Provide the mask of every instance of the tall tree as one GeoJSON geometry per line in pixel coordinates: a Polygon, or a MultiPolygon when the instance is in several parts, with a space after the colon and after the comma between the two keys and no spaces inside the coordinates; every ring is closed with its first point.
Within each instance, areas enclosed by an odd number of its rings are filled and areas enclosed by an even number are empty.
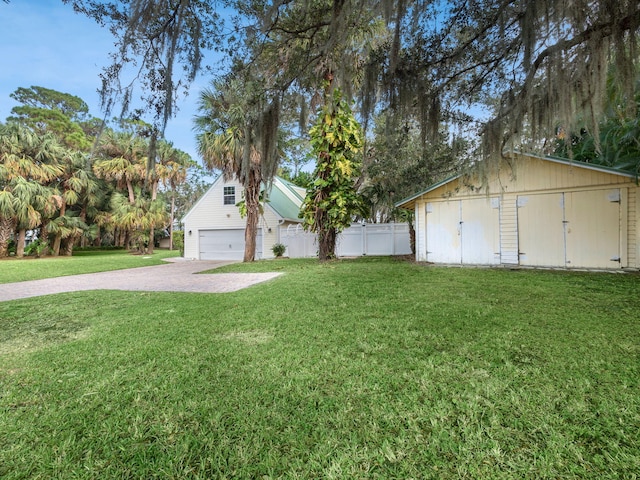
{"type": "Polygon", "coordinates": [[[363,172],[364,178],[361,192],[369,207],[370,216],[368,220],[372,222],[396,221],[396,215],[407,210],[395,208],[395,203],[422,189],[459,171],[470,163],[474,145],[464,138],[452,135],[444,128],[440,128],[440,133],[435,141],[429,140],[423,145],[418,122],[410,117],[399,119],[386,112],[376,117],[372,135],[365,156],[363,172]]]}
{"type": "MultiPolygon", "coordinates": [[[[347,94],[361,92],[362,117],[366,120],[375,110],[390,109],[415,115],[422,127],[423,147],[427,136],[437,137],[441,122],[460,123],[469,119],[460,113],[478,106],[487,110],[485,99],[491,98],[494,107],[488,120],[478,121],[485,155],[500,155],[506,147],[515,146],[525,130],[534,144],[549,137],[559,124],[570,132],[579,117],[585,118],[596,139],[606,72],[611,64],[618,66],[615,79],[622,87],[627,106],[635,108],[631,100],[639,62],[637,40],[640,27],[640,6],[636,0],[459,0],[439,1],[386,0],[382,2],[367,0],[280,0],[269,2],[231,2],[239,16],[233,37],[241,39],[248,48],[238,53],[252,60],[270,84],[266,89],[294,90],[313,95],[324,78],[334,78],[347,94]]],[[[112,66],[103,74],[103,94],[108,108],[119,94],[125,107],[130,106],[131,85],[120,82],[131,59],[138,58],[148,94],[149,106],[161,128],[170,116],[179,85],[177,65],[186,66],[184,81],[192,80],[201,65],[201,46],[223,46],[222,23],[215,10],[218,5],[200,0],[170,0],[106,2],[87,0],[64,0],[79,10],[106,24],[116,33],[119,47],[112,66]]]]}
{"type": "Polygon", "coordinates": [[[170,249],[173,249],[173,236],[175,219],[177,190],[180,185],[186,182],[189,167],[193,166],[195,163],[188,154],[173,147],[170,142],[163,141],[160,145],[158,151],[159,163],[157,167],[158,176],[164,187],[170,189],[170,208],[169,239],[170,249]]]}
{"type": "Polygon", "coordinates": [[[308,191],[302,206],[304,227],[318,234],[318,254],[321,262],[335,257],[336,238],[339,233],[350,224],[355,215],[363,215],[363,199],[358,195],[355,183],[360,172],[362,156],[362,131],[347,102],[342,99],[340,90],[336,89],[332,93],[332,98],[321,111],[315,124],[310,131],[311,143],[317,162],[314,174],[316,180],[308,191]]]}
{"type": "Polygon", "coordinates": [[[480,124],[484,155],[499,156],[505,148],[512,148],[520,142],[525,131],[531,141],[527,148],[552,137],[558,124],[570,131],[581,118],[586,120],[590,129],[597,130],[598,119],[602,112],[603,89],[609,65],[618,65],[615,81],[622,85],[627,99],[632,98],[633,85],[637,76],[638,57],[637,40],[640,24],[640,6],[636,0],[580,0],[569,2],[562,0],[453,0],[446,2],[404,2],[397,0],[394,40],[378,55],[383,61],[370,60],[366,76],[370,78],[369,99],[380,93],[372,87],[382,85],[386,105],[396,110],[417,111],[425,133],[437,134],[440,120],[459,121],[459,112],[481,106],[486,98],[495,106],[489,119],[480,124]]]}
{"type": "Polygon", "coordinates": [[[119,2],[87,0],[63,0],[63,4],[71,4],[75,11],[87,15],[101,25],[109,28],[116,40],[116,50],[111,53],[112,63],[104,69],[101,75],[102,85],[100,92],[103,108],[107,118],[120,106],[120,118],[149,116],[148,122],[152,125],[147,158],[150,163],[147,167],[151,172],[155,167],[157,141],[163,138],[166,125],[175,112],[177,98],[188,93],[188,88],[202,67],[203,52],[219,49],[225,26],[224,18],[217,11],[222,5],[206,0],[123,0],[119,2]],[[142,103],[132,105],[132,99],[138,86],[142,103]]]}
{"type": "Polygon", "coordinates": [[[60,254],[64,242],[63,254],[71,256],[74,245],[88,227],[86,223],[86,208],[96,201],[96,190],[98,186],[98,180],[91,169],[87,168],[86,155],[81,152],[76,152],[67,156],[61,164],[63,170],[53,185],[55,189],[58,206],[58,215],[47,224],[48,231],[55,236],[51,245],[51,253],[56,256],[60,254]]]}
{"type": "Polygon", "coordinates": [[[30,129],[17,123],[0,125],[0,257],[8,255],[8,243],[19,225],[34,228],[40,215],[38,208],[44,203],[39,200],[43,195],[40,187],[47,184],[60,175],[63,170],[59,160],[68,153],[51,134],[37,135],[30,129]]]}
{"type": "Polygon", "coordinates": [[[47,132],[54,134],[66,147],[87,151],[92,142],[86,135],[81,126],[81,122],[85,122],[89,120],[87,104],[77,96],[38,86],[33,86],[29,88],[19,88],[9,96],[22,105],[11,108],[12,116],[8,117],[7,121],[23,123],[41,134],[47,132]]]}
{"type": "Polygon", "coordinates": [[[610,80],[607,85],[607,93],[603,117],[598,126],[599,138],[594,137],[594,132],[583,125],[579,132],[569,132],[559,128],[554,153],[561,156],[629,171],[640,176],[640,81],[638,82],[634,100],[635,106],[635,112],[627,105],[618,85],[610,80]]]}
{"type": "Polygon", "coordinates": [[[121,229],[121,238],[118,245],[128,246],[135,233],[143,234],[134,230],[139,227],[129,220],[122,221],[123,217],[128,215],[125,208],[127,203],[132,210],[136,203],[136,198],[143,194],[142,190],[146,177],[146,155],[148,151],[146,141],[135,133],[129,132],[118,132],[110,130],[106,132],[100,140],[97,152],[99,157],[94,163],[93,169],[97,177],[115,183],[116,191],[121,191],[126,201],[111,202],[113,214],[107,217],[117,226],[121,229]]]}
{"type": "Polygon", "coordinates": [[[242,184],[247,217],[245,233],[245,249],[243,261],[249,262],[255,259],[257,229],[260,215],[260,193],[263,180],[270,181],[276,173],[278,163],[277,134],[280,98],[277,94],[265,99],[264,91],[251,79],[236,78],[214,83],[211,88],[201,92],[199,107],[201,114],[195,120],[197,130],[200,132],[197,138],[199,152],[207,166],[212,169],[219,169],[226,180],[235,178],[242,184]]]}

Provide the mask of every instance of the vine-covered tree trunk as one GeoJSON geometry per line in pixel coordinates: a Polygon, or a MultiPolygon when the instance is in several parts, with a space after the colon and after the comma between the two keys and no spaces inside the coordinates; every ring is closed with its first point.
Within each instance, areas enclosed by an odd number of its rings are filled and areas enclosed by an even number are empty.
{"type": "Polygon", "coordinates": [[[349,225],[354,215],[362,213],[364,204],[357,192],[357,178],[360,172],[362,143],[360,126],[353,115],[348,104],[343,100],[340,92],[336,89],[320,111],[316,123],[310,130],[311,144],[314,152],[317,156],[317,164],[314,173],[316,179],[308,190],[301,210],[304,220],[304,228],[318,233],[318,252],[319,260],[323,261],[335,258],[336,236],[349,225]]]}
{"type": "MultiPolygon", "coordinates": [[[[317,189],[315,197],[315,203],[317,207],[315,211],[315,224],[317,225],[318,243],[318,257],[321,262],[335,258],[335,250],[337,231],[331,224],[327,209],[325,208],[327,201],[331,194],[330,187],[326,187],[317,189]]],[[[330,177],[332,171],[328,167],[330,158],[328,152],[320,152],[319,155],[324,158],[327,162],[325,163],[326,167],[323,171],[318,170],[317,175],[320,180],[325,181],[330,177]]]]}
{"type": "Polygon", "coordinates": [[[260,215],[260,192],[261,180],[258,172],[252,169],[247,180],[244,190],[247,219],[245,233],[245,249],[243,261],[250,262],[255,260],[256,240],[258,226],[260,215]]]}
{"type": "Polygon", "coordinates": [[[324,228],[318,231],[318,257],[320,261],[330,260],[335,258],[335,253],[336,241],[337,233],[335,228],[330,227],[328,228],[324,228]]]}

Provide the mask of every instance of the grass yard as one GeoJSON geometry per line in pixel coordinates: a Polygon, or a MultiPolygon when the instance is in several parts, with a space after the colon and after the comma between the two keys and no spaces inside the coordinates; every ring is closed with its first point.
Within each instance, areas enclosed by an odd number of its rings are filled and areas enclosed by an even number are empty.
{"type": "Polygon", "coordinates": [[[0,476],[4,479],[71,478],[169,478],[478,479],[637,478],[640,471],[640,278],[636,275],[426,267],[388,258],[368,258],[319,264],[313,260],[280,260],[224,267],[224,271],[282,270],[286,275],[237,293],[211,294],[116,292],[80,292],[0,303],[0,476]]]}
{"type": "Polygon", "coordinates": [[[61,256],[55,257],[44,257],[40,258],[26,257],[22,259],[0,259],[0,283],[7,283],[86,273],[93,273],[145,266],[159,265],[163,263],[162,259],[179,256],[180,252],[176,250],[171,251],[155,249],[153,255],[142,255],[132,254],[123,250],[87,250],[74,252],[72,257],[61,256]]]}

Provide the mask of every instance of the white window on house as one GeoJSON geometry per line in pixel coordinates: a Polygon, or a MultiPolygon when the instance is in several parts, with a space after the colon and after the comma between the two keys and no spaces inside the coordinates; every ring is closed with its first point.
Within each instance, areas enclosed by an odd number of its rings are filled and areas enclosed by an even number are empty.
{"type": "Polygon", "coordinates": [[[230,186],[228,187],[224,187],[223,193],[224,199],[223,201],[224,205],[235,205],[235,188],[234,186],[230,186]]]}

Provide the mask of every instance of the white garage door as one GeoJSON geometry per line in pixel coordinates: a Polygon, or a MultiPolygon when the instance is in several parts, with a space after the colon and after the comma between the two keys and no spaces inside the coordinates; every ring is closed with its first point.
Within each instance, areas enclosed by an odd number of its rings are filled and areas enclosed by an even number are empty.
{"type": "Polygon", "coordinates": [[[543,194],[522,196],[518,197],[518,228],[520,259],[521,265],[602,268],[617,268],[620,264],[620,189],[543,194]]]}
{"type": "MultiPolygon", "coordinates": [[[[201,230],[199,235],[200,253],[199,258],[202,260],[242,260],[244,256],[245,242],[244,237],[245,233],[245,229],[225,229],[221,230],[201,230]]],[[[256,258],[260,258],[262,251],[262,232],[259,228],[256,240],[256,258]]]]}
{"type": "Polygon", "coordinates": [[[426,229],[427,261],[438,263],[456,263],[489,265],[500,263],[499,224],[499,210],[500,204],[498,198],[481,198],[477,199],[454,200],[427,204],[427,224],[426,229]]]}

